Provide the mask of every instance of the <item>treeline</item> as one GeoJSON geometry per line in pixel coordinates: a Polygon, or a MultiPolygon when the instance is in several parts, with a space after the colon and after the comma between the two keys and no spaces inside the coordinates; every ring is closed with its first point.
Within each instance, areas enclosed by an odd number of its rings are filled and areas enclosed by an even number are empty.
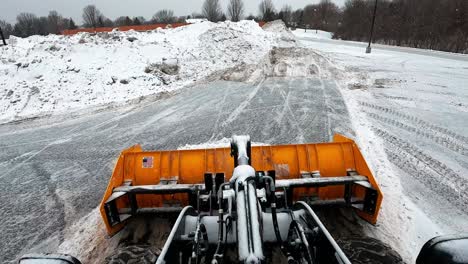
{"type": "MultiPolygon", "coordinates": [[[[373,42],[385,44],[446,51],[461,53],[468,53],[468,0],[378,0],[378,5],[373,42]]],[[[277,12],[270,0],[264,0],[260,7],[260,18],[267,21],[275,19],[282,19],[288,26],[318,29],[334,33],[334,38],[357,41],[368,41],[375,2],[375,0],[347,0],[341,9],[330,0],[323,0],[318,4],[312,5],[293,11],[287,5],[277,12]]]]}
{"type": "Polygon", "coordinates": [[[59,34],[62,30],[71,28],[73,29],[78,28],[73,20],[73,19],[64,18],[59,14],[55,11],[50,11],[48,16],[44,17],[38,17],[31,13],[21,13],[17,16],[16,23],[13,25],[2,20],[0,20],[0,26],[6,38],[12,35],[23,37],[34,35],[59,34]]]}
{"type": "MultiPolygon", "coordinates": [[[[60,34],[63,30],[70,29],[76,29],[79,27],[72,18],[66,18],[55,11],[50,11],[48,16],[38,17],[34,14],[30,13],[20,13],[16,18],[16,23],[12,25],[4,20],[0,20],[0,26],[6,39],[11,35],[22,37],[27,37],[33,35],[37,35],[60,34]]],[[[147,20],[141,16],[136,17],[122,16],[112,20],[108,18],[94,5],[84,7],[82,16],[83,22],[82,27],[89,28],[105,27],[124,26],[163,23],[168,23],[185,22],[187,17],[176,17],[173,11],[169,10],[161,10],[155,13],[153,17],[149,20],[147,20]]]]}
{"type": "MultiPolygon", "coordinates": [[[[161,10],[157,12],[148,20],[141,16],[136,17],[122,16],[118,17],[114,20],[107,18],[95,5],[89,5],[84,8],[82,14],[83,23],[80,27],[89,28],[123,26],[165,23],[163,24],[185,22],[188,18],[204,18],[214,22],[223,21],[230,19],[233,21],[239,21],[244,15],[244,5],[242,0],[230,0],[226,13],[221,9],[219,0],[205,0],[201,13],[196,13],[186,16],[175,16],[173,10],[161,10]]],[[[76,29],[79,27],[72,18],[66,18],[55,11],[50,11],[48,16],[39,17],[31,13],[20,13],[16,18],[16,23],[12,25],[4,20],[0,20],[0,28],[7,39],[11,35],[21,37],[27,37],[33,35],[37,35],[60,34],[63,30],[70,29],[76,29]]]]}
{"type": "MultiPolygon", "coordinates": [[[[281,9],[277,9],[271,0],[262,0],[258,8],[258,15],[251,14],[245,17],[244,0],[230,0],[226,10],[221,9],[220,0],[205,0],[201,8],[201,13],[194,13],[188,16],[176,17],[172,10],[161,10],[155,13],[151,19],[147,20],[143,17],[136,17],[122,16],[112,20],[104,16],[101,11],[93,5],[86,6],[82,11],[83,27],[105,27],[139,25],[144,24],[185,22],[188,18],[203,18],[215,22],[227,20],[236,21],[243,19],[263,21],[283,20],[287,26],[303,28],[318,29],[334,33],[334,38],[358,41],[364,41],[368,40],[375,0],[346,0],[344,7],[340,8],[330,0],[322,0],[317,4],[308,5],[303,8],[294,10],[288,5],[284,5],[281,9]]],[[[403,46],[432,49],[454,52],[468,52],[468,0],[378,0],[378,8],[375,28],[374,41],[380,43],[403,46]]],[[[38,17],[30,13],[22,13],[17,16],[16,24],[12,25],[0,19],[0,25],[5,36],[13,35],[24,37],[36,34],[43,35],[60,33],[63,29],[74,29],[78,27],[72,19],[63,17],[55,11],[51,11],[47,17],[38,17]]]]}
{"type": "MultiPolygon", "coordinates": [[[[468,52],[468,0],[379,0],[375,27],[375,41],[381,43],[393,45],[430,49],[454,52],[468,52]]],[[[368,37],[368,28],[370,28],[370,22],[371,12],[373,11],[374,1],[360,0],[348,0],[343,10],[341,24],[336,32],[336,37],[348,40],[365,41],[368,37]]]]}

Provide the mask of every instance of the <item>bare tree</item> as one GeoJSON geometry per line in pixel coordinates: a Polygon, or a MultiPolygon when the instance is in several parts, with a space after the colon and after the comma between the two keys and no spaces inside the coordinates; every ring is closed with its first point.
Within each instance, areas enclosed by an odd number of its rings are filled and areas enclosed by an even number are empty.
{"type": "Polygon", "coordinates": [[[126,16],[125,19],[125,25],[128,26],[132,25],[133,23],[132,19],[129,18],[131,17],[126,16]]]}
{"type": "Polygon", "coordinates": [[[176,18],[176,23],[186,23],[186,20],[190,18],[190,16],[180,16],[176,18]]]}
{"type": "Polygon", "coordinates": [[[142,16],[138,16],[134,18],[134,20],[137,19],[141,24],[145,24],[147,22],[146,19],[142,16]]]}
{"type": "Polygon", "coordinates": [[[320,24],[320,19],[318,13],[318,5],[314,4],[315,5],[308,5],[304,7],[303,12],[302,23],[300,23],[300,27],[306,28],[304,29],[311,28],[318,29],[320,24]]]}
{"type": "Polygon", "coordinates": [[[256,18],[253,14],[249,14],[246,18],[246,20],[257,20],[257,16],[256,18]]]}
{"type": "Polygon", "coordinates": [[[214,22],[218,22],[221,18],[223,15],[223,13],[220,5],[219,0],[205,0],[205,1],[202,8],[202,12],[205,17],[210,21],[214,22]]]}
{"type": "Polygon", "coordinates": [[[117,26],[127,26],[127,20],[126,18],[128,17],[124,16],[119,16],[121,17],[117,17],[114,21],[114,24],[117,26]]]}
{"type": "Polygon", "coordinates": [[[101,21],[103,21],[101,12],[93,5],[87,5],[83,10],[83,16],[82,14],[83,20],[85,25],[88,26],[95,28],[100,24],[104,24],[103,23],[99,23],[101,19],[101,21]]]}
{"type": "Polygon", "coordinates": [[[172,10],[168,10],[164,9],[159,11],[155,14],[153,15],[152,19],[152,23],[162,23],[166,24],[170,23],[174,23],[176,19],[172,10]]]}
{"type": "Polygon", "coordinates": [[[36,34],[36,32],[37,28],[36,23],[38,19],[34,14],[30,13],[20,13],[17,17],[17,23],[16,23],[14,28],[15,34],[21,37],[25,37],[30,36],[36,34]]]}
{"type": "Polygon", "coordinates": [[[305,13],[304,9],[297,9],[296,11],[292,12],[291,16],[291,20],[295,27],[302,27],[304,23],[304,13],[305,13]]]}
{"type": "Polygon", "coordinates": [[[104,22],[106,18],[103,16],[99,16],[98,18],[97,27],[104,27],[104,22]]]}
{"type": "Polygon", "coordinates": [[[59,34],[61,30],[62,28],[63,30],[63,17],[60,15],[59,15],[57,11],[50,11],[48,17],[48,32],[54,34],[59,34]]]}
{"type": "Polygon", "coordinates": [[[114,25],[117,26],[123,26],[138,25],[142,25],[145,21],[146,20],[142,17],[134,17],[132,20],[130,17],[126,16],[121,16],[117,18],[116,18],[114,22],[114,25]]]}
{"type": "Polygon", "coordinates": [[[43,35],[45,35],[49,34],[49,30],[48,32],[49,27],[48,18],[46,17],[38,17],[34,22],[34,34],[43,35]]]}
{"type": "Polygon", "coordinates": [[[318,17],[320,25],[319,24],[320,29],[327,31],[332,31],[336,30],[336,25],[338,21],[339,11],[339,10],[338,6],[329,0],[321,0],[321,2],[317,5],[317,9],[318,17]]]}
{"type": "Polygon", "coordinates": [[[285,5],[281,10],[278,15],[278,19],[281,19],[288,27],[292,21],[292,9],[290,5],[285,5]]]}
{"type": "Polygon", "coordinates": [[[262,0],[262,1],[259,6],[260,16],[264,21],[272,21],[276,19],[276,10],[272,1],[273,0],[262,0]]]}
{"type": "Polygon", "coordinates": [[[195,12],[191,14],[191,18],[194,19],[200,19],[207,18],[202,14],[200,14],[195,12]]]}
{"type": "Polygon", "coordinates": [[[134,26],[135,25],[142,25],[142,24],[144,21],[143,22],[141,21],[140,20],[138,17],[134,17],[132,22],[134,26]]]}
{"type": "Polygon", "coordinates": [[[114,23],[111,19],[103,17],[104,18],[103,21],[103,26],[106,27],[114,27],[114,23]]]}
{"type": "Polygon", "coordinates": [[[13,32],[13,28],[11,24],[3,20],[0,20],[0,30],[2,30],[4,38],[9,38],[9,37],[13,32]]]}
{"type": "Polygon", "coordinates": [[[242,0],[230,0],[228,7],[228,14],[231,20],[231,21],[236,22],[240,21],[244,14],[244,4],[242,0]]]}
{"type": "MultiPolygon", "coordinates": [[[[374,41],[386,44],[419,48],[440,50],[454,52],[468,53],[468,0],[448,0],[444,1],[438,0],[381,0],[378,4],[378,14],[375,22],[374,41]]],[[[325,1],[320,4],[327,4],[319,14],[320,20],[326,22],[321,25],[329,27],[328,31],[334,31],[334,37],[348,40],[367,41],[369,37],[370,19],[368,19],[372,14],[374,6],[374,1],[364,0],[347,0],[342,12],[338,12],[338,23],[333,22],[334,7],[325,1]],[[330,26],[334,24],[338,25],[336,31],[330,26]],[[326,12],[326,19],[321,15],[326,12]]]]}

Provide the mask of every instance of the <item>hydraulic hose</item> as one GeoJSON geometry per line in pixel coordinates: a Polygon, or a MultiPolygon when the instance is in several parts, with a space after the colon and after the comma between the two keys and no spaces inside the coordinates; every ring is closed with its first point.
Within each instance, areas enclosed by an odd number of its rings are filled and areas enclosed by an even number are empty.
{"type": "Polygon", "coordinates": [[[276,206],[276,202],[275,187],[273,178],[269,176],[263,176],[265,179],[266,188],[269,193],[270,197],[269,197],[272,216],[272,218],[274,230],[275,235],[278,242],[281,246],[281,248],[283,248],[283,244],[279,228],[277,216],[276,206]]]}
{"type": "Polygon", "coordinates": [[[199,264],[199,259],[202,255],[206,253],[206,249],[208,249],[209,244],[207,232],[205,225],[200,223],[200,218],[201,220],[202,215],[200,215],[198,221],[198,223],[197,228],[195,232],[194,243],[192,250],[192,253],[191,260],[195,259],[195,263],[199,264]],[[203,253],[200,247],[200,239],[202,239],[203,245],[203,253]]]}
{"type": "Polygon", "coordinates": [[[273,224],[275,235],[278,242],[278,244],[279,242],[282,248],[283,246],[283,244],[281,236],[279,229],[277,217],[276,206],[273,202],[271,208],[273,224]]]}
{"type": "Polygon", "coordinates": [[[291,224],[292,225],[293,225],[297,235],[301,241],[302,245],[303,245],[306,252],[305,256],[309,264],[314,264],[312,253],[311,254],[309,244],[303,228],[296,220],[293,220],[291,224]]]}
{"type": "Polygon", "coordinates": [[[217,247],[214,255],[212,260],[212,264],[218,263],[217,258],[221,258],[222,256],[221,252],[223,244],[223,233],[224,225],[223,227],[224,221],[224,213],[222,205],[223,201],[223,190],[225,186],[229,184],[229,182],[226,182],[221,184],[219,189],[218,192],[218,203],[219,211],[218,209],[219,214],[218,223],[219,227],[218,228],[218,236],[217,247]]]}

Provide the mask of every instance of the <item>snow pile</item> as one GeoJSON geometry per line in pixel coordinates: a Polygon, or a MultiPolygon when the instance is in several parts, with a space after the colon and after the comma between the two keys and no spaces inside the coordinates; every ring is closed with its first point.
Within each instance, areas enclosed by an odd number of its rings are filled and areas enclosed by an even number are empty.
{"type": "Polygon", "coordinates": [[[292,31],[292,35],[293,33],[296,37],[303,38],[323,39],[332,39],[333,35],[333,33],[325,31],[312,29],[306,29],[308,30],[297,28],[296,30],[292,31]]]}
{"type": "Polygon", "coordinates": [[[24,39],[12,37],[9,46],[3,47],[0,56],[0,122],[4,122],[47,114],[59,113],[112,103],[123,103],[146,96],[175,90],[194,83],[225,69],[245,64],[255,64],[275,46],[282,42],[282,35],[276,32],[264,31],[254,21],[244,21],[236,23],[227,21],[222,23],[203,22],[173,29],[159,29],[148,32],[137,32],[133,31],[123,32],[116,31],[96,34],[82,33],[72,36],[34,36],[24,39]]]}
{"type": "MultiPolygon", "coordinates": [[[[183,146],[178,147],[178,150],[202,149],[211,148],[225,148],[230,147],[231,139],[225,137],[221,139],[213,141],[209,141],[205,143],[191,145],[187,144],[183,146]]],[[[269,144],[258,142],[252,142],[251,145],[254,146],[268,146],[269,144]]]]}
{"type": "Polygon", "coordinates": [[[197,19],[195,18],[193,19],[186,19],[186,23],[192,24],[205,22],[209,21],[205,18],[201,18],[197,19]]]}
{"type": "Polygon", "coordinates": [[[286,26],[282,20],[277,20],[270,22],[266,23],[263,27],[264,30],[270,32],[275,32],[280,34],[281,36],[281,41],[284,47],[286,45],[291,44],[295,45],[296,39],[294,35],[291,32],[286,26]]]}
{"type": "Polygon", "coordinates": [[[92,260],[96,263],[100,261],[97,260],[105,257],[108,250],[112,241],[106,238],[107,234],[104,228],[98,207],[96,208],[87,215],[68,228],[65,233],[64,240],[58,247],[57,252],[64,254],[68,254],[78,258],[84,263],[92,260]]]}

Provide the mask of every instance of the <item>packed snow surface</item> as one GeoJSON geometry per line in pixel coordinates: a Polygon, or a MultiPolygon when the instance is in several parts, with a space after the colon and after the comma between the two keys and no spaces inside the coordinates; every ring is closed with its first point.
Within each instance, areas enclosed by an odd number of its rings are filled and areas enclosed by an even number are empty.
{"type": "MultiPolygon", "coordinates": [[[[262,29],[254,22],[245,21],[240,23],[217,23],[203,22],[185,27],[147,32],[115,32],[92,35],[84,33],[70,37],[59,36],[12,38],[0,55],[0,122],[50,114],[69,114],[72,110],[87,109],[109,104],[121,104],[147,96],[171,91],[196,83],[200,84],[160,101],[131,105],[49,125],[49,119],[7,124],[0,127],[2,148],[0,166],[4,171],[0,177],[4,203],[0,204],[4,225],[0,229],[4,237],[0,259],[11,260],[23,253],[48,251],[74,254],[86,263],[109,255],[118,244],[118,239],[106,240],[98,210],[91,211],[83,205],[96,205],[112,171],[113,161],[121,150],[135,143],[143,143],[154,149],[172,149],[180,144],[206,142],[199,145],[185,145],[181,149],[229,146],[229,135],[244,133],[259,141],[275,144],[326,141],[336,132],[356,139],[383,192],[384,198],[377,226],[371,226],[356,220],[350,230],[362,230],[392,245],[411,264],[423,244],[435,235],[468,232],[468,125],[467,56],[379,45],[375,45],[372,54],[364,54],[366,43],[329,40],[309,29],[304,37],[299,29],[293,32],[302,40],[303,47],[277,48],[273,46],[295,43],[285,27],[275,22],[262,29]],[[256,82],[245,82],[254,75],[256,82]]],[[[163,238],[165,233],[155,228],[156,238],[163,238]]],[[[331,227],[346,228],[341,221],[331,227]]]]}
{"type": "Polygon", "coordinates": [[[0,122],[5,122],[48,114],[64,113],[70,111],[113,103],[123,103],[146,96],[172,91],[204,79],[217,71],[243,64],[255,64],[283,37],[275,32],[263,30],[253,21],[215,23],[200,21],[199,23],[173,29],[159,29],[147,32],[137,32],[133,31],[121,32],[117,31],[96,34],[82,33],[71,36],[33,36],[26,39],[11,37],[8,46],[2,48],[0,55],[0,122]]]}
{"type": "Polygon", "coordinates": [[[468,56],[417,49],[375,45],[371,54],[364,53],[367,44],[363,43],[321,39],[301,38],[302,46],[313,49],[323,56],[325,62],[320,65],[321,70],[327,69],[335,73],[333,78],[346,102],[356,134],[355,138],[379,183],[384,196],[377,227],[370,227],[369,232],[390,244],[400,253],[408,263],[413,263],[423,244],[434,236],[468,232],[468,125],[468,90],[466,86],[468,71],[468,56]]]}

